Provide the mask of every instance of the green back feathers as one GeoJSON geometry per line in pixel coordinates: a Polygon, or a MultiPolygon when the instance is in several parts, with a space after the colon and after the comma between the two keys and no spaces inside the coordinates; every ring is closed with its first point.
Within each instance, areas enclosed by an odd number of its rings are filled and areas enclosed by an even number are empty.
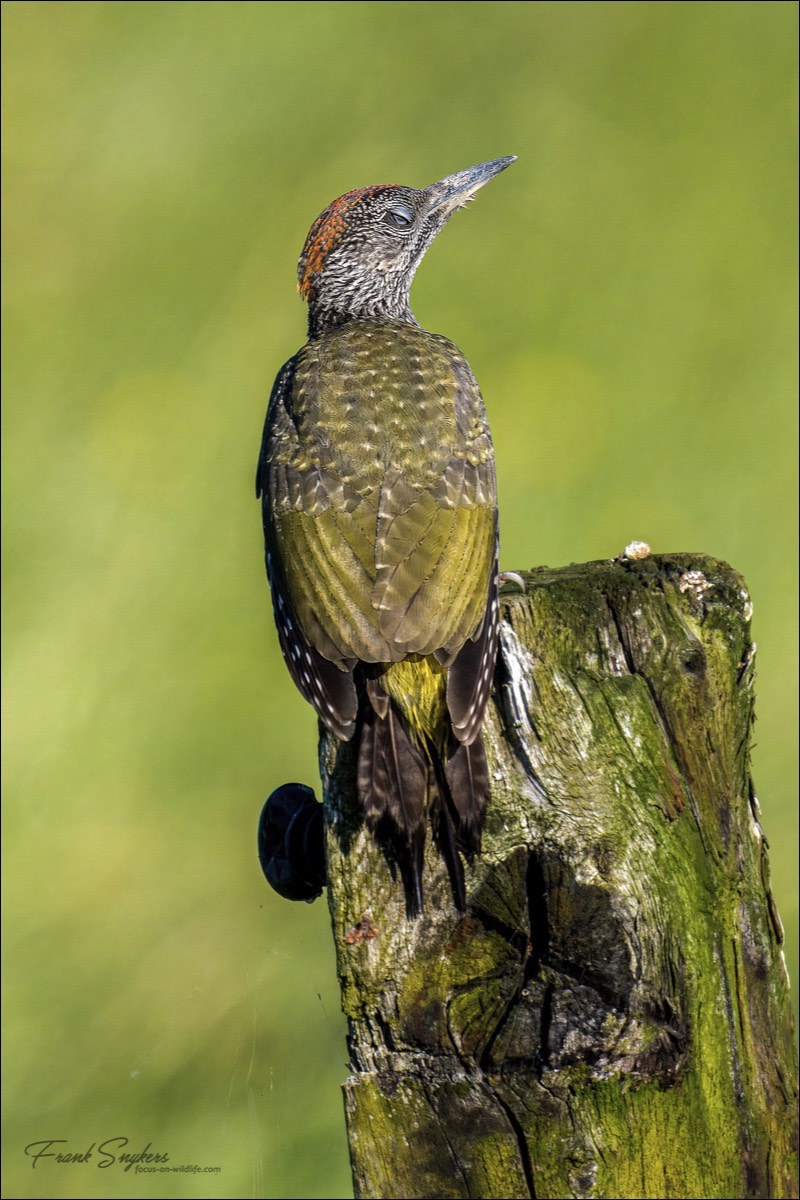
{"type": "Polygon", "coordinates": [[[448,340],[405,324],[351,324],[312,341],[298,354],[290,380],[273,398],[265,441],[265,461],[271,518],[267,537],[280,561],[287,602],[307,640],[326,658],[335,662],[395,663],[409,655],[429,655],[439,650],[447,660],[473,635],[483,618],[495,554],[495,484],[493,454],[482,398],[465,358],[448,340]]]}

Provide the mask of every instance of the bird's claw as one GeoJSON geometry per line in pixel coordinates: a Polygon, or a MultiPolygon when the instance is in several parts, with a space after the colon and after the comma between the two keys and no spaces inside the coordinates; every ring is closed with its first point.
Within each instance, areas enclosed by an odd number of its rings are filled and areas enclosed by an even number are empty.
{"type": "Polygon", "coordinates": [[[498,586],[502,587],[505,583],[512,582],[518,585],[519,588],[522,593],[527,593],[527,586],[522,576],[514,572],[500,572],[498,575],[498,586]]]}

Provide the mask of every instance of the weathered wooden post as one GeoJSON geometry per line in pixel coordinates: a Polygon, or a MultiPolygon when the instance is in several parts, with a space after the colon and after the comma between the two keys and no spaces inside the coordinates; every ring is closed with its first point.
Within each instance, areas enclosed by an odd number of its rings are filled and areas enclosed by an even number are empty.
{"type": "Polygon", "coordinates": [[[754,701],[750,603],[743,579],[724,563],[700,555],[674,555],[538,570],[526,575],[528,591],[504,596],[502,642],[487,736],[493,783],[483,853],[468,869],[469,913],[459,916],[439,854],[426,860],[426,912],[417,921],[406,918],[403,888],[358,817],[351,746],[324,739],[321,750],[326,797],[330,900],[353,1068],[344,1092],[357,1197],[787,1197],[796,1195],[796,1085],[787,979],[748,755],[754,701]]]}

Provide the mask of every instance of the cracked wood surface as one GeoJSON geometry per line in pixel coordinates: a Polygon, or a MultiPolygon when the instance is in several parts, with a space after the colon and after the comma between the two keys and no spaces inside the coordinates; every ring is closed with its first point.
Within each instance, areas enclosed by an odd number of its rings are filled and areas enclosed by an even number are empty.
{"type": "Polygon", "coordinates": [[[750,602],[743,579],[726,564],[701,555],[674,555],[525,572],[528,592],[503,595],[501,649],[486,730],[493,786],[482,853],[467,869],[469,912],[455,912],[446,871],[434,845],[426,850],[424,916],[408,921],[399,878],[359,821],[352,746],[324,737],[320,751],[326,797],[330,898],[351,1059],[345,1098],[356,1197],[784,1197],[797,1195],[794,1061],[788,986],[748,754],[753,712],[754,650],[749,637],[750,602]]]}

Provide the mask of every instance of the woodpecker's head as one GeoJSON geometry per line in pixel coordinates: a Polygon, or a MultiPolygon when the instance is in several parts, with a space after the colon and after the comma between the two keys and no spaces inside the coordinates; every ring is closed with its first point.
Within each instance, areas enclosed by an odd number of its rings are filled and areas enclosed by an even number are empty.
{"type": "Polygon", "coordinates": [[[464,206],[481,186],[517,159],[511,155],[458,172],[421,190],[397,185],[379,185],[356,189],[337,198],[322,212],[311,227],[298,264],[299,291],[309,304],[309,334],[313,336],[351,320],[384,319],[415,323],[408,299],[413,276],[428,246],[457,209],[464,206]]]}

